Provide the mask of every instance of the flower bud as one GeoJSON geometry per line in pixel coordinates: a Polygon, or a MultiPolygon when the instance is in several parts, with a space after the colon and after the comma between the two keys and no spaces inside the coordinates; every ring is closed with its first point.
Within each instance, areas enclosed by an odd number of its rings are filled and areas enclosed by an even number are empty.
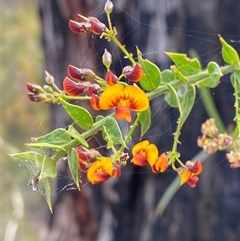
{"type": "Polygon", "coordinates": [[[45,92],[49,93],[53,93],[54,92],[51,86],[47,85],[44,85],[43,88],[45,92]]]}
{"type": "Polygon", "coordinates": [[[103,23],[98,21],[98,22],[94,20],[91,20],[91,32],[96,35],[100,35],[106,28],[106,25],[103,23]]]}
{"type": "Polygon", "coordinates": [[[231,137],[225,133],[223,134],[219,134],[217,138],[218,146],[218,150],[224,150],[228,148],[233,142],[231,137]]]}
{"type": "Polygon", "coordinates": [[[140,81],[144,74],[142,67],[139,63],[136,63],[133,67],[131,66],[127,66],[123,68],[123,75],[129,80],[133,82],[137,82],[140,81]]]}
{"type": "Polygon", "coordinates": [[[80,14],[77,14],[76,18],[78,22],[87,22],[88,20],[88,18],[80,14]]]}
{"type": "Polygon", "coordinates": [[[112,63],[112,56],[108,51],[106,48],[102,57],[102,62],[107,69],[109,69],[112,63]]]}
{"type": "Polygon", "coordinates": [[[110,14],[113,10],[113,3],[109,0],[107,0],[105,4],[104,10],[106,14],[110,14]]]}
{"type": "Polygon", "coordinates": [[[218,129],[215,123],[215,120],[212,118],[208,119],[205,123],[202,124],[201,131],[203,135],[206,135],[210,137],[216,137],[219,133],[218,129]]]}
{"type": "Polygon", "coordinates": [[[112,85],[116,84],[118,80],[117,76],[112,73],[112,71],[108,70],[106,75],[105,79],[108,85],[112,85]]]}
{"type": "Polygon", "coordinates": [[[90,32],[91,26],[91,24],[87,22],[79,22],[71,20],[69,20],[69,27],[72,32],[78,34],[84,33],[86,32],[90,32]]]}
{"type": "Polygon", "coordinates": [[[44,91],[42,87],[38,85],[29,83],[27,83],[27,87],[28,91],[35,94],[40,93],[44,93],[44,91]]]}
{"type": "Polygon", "coordinates": [[[28,98],[33,102],[40,102],[45,100],[48,98],[43,94],[39,93],[39,94],[32,93],[28,93],[28,98]]]}
{"type": "Polygon", "coordinates": [[[186,165],[186,166],[190,172],[196,174],[194,175],[199,175],[202,171],[202,163],[198,160],[194,161],[196,162],[191,161],[187,161],[185,165],[186,165]]]}
{"type": "Polygon", "coordinates": [[[99,97],[97,95],[93,94],[91,96],[90,103],[92,108],[97,111],[100,110],[99,101],[99,97]]]}
{"type": "Polygon", "coordinates": [[[92,84],[88,87],[88,91],[90,95],[97,94],[98,94],[99,90],[100,90],[100,86],[97,84],[92,84]]]}
{"type": "Polygon", "coordinates": [[[99,152],[97,150],[93,149],[89,149],[89,150],[84,148],[81,146],[80,146],[76,148],[76,150],[78,157],[78,161],[81,163],[85,163],[97,158],[100,156],[101,156],[99,152]]]}
{"type": "Polygon", "coordinates": [[[92,79],[95,77],[95,73],[90,69],[85,68],[81,68],[81,69],[71,65],[69,65],[68,68],[68,73],[71,78],[78,81],[83,81],[87,80],[92,79]]]}
{"type": "Polygon", "coordinates": [[[82,93],[83,93],[86,87],[87,86],[84,86],[80,84],[78,84],[74,82],[70,79],[67,77],[65,77],[63,81],[63,86],[64,90],[68,95],[73,96],[78,96],[82,93]]]}
{"type": "Polygon", "coordinates": [[[46,74],[45,80],[47,84],[52,85],[54,82],[54,77],[46,71],[45,72],[45,76],[46,74]]]}
{"type": "Polygon", "coordinates": [[[206,139],[204,142],[203,149],[206,153],[211,154],[212,154],[217,151],[218,147],[218,145],[215,140],[211,139],[206,139]]]}

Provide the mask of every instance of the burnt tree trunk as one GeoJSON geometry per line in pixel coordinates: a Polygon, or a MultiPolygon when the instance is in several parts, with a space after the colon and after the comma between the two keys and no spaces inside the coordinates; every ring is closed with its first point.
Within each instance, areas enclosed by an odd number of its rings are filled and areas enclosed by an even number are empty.
{"type": "MultiPolygon", "coordinates": [[[[110,180],[104,184],[96,186],[86,185],[81,192],[75,191],[62,192],[54,204],[54,213],[48,218],[48,227],[44,232],[42,240],[47,241],[120,241],[124,240],[141,241],[214,241],[238,241],[240,237],[240,171],[229,169],[224,153],[219,153],[204,163],[204,171],[196,188],[192,189],[187,186],[182,187],[168,206],[161,218],[155,218],[154,211],[159,200],[175,175],[170,173],[155,175],[149,172],[137,174],[143,170],[130,164],[124,169],[129,175],[123,174],[118,180],[110,180]]],[[[170,51],[187,52],[192,48],[196,50],[200,56],[204,67],[209,59],[220,62],[221,50],[217,38],[218,33],[231,39],[240,40],[240,0],[189,1],[171,0],[137,0],[133,1],[121,0],[116,2],[114,17],[114,24],[119,28],[119,36],[123,38],[128,48],[134,52],[134,46],[138,45],[143,53],[159,53],[147,57],[158,64],[162,70],[171,64],[164,55],[162,51],[170,51]]],[[[68,0],[56,1],[39,1],[39,7],[42,24],[43,43],[47,70],[54,75],[59,87],[66,73],[67,64],[78,65],[82,58],[86,60],[86,43],[91,42],[88,35],[77,36],[71,33],[68,28],[68,19],[74,19],[76,14],[92,15],[96,9],[103,9],[104,1],[76,0],[68,0]]],[[[199,150],[196,144],[197,137],[200,133],[200,127],[207,117],[200,100],[197,100],[192,114],[184,127],[181,140],[183,144],[180,150],[183,160],[191,159],[199,150]]],[[[153,112],[159,111],[159,103],[163,103],[160,115],[154,121],[159,127],[163,134],[154,137],[150,130],[148,135],[153,142],[157,143],[161,151],[166,151],[170,149],[172,140],[171,132],[175,127],[170,125],[176,120],[176,112],[166,107],[159,97],[157,110],[153,105],[153,112]]],[[[232,123],[233,117],[233,100],[230,81],[225,79],[218,88],[213,90],[218,108],[226,125],[232,123]]],[[[64,113],[59,114],[52,106],[52,127],[66,127],[69,121],[64,113]]],[[[91,68],[100,63],[93,53],[83,66],[91,68]]],[[[67,168],[61,163],[60,172],[64,177],[68,174],[67,168]]],[[[60,189],[67,184],[69,180],[59,179],[58,188],[60,189]]],[[[95,51],[101,49],[100,57],[103,49],[100,41],[95,51]]],[[[100,10],[100,17],[105,17],[100,10]]]]}

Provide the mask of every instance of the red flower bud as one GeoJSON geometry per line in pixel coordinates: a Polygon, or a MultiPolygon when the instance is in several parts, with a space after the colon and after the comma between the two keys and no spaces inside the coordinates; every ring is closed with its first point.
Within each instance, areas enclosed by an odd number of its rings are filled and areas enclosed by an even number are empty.
{"type": "Polygon", "coordinates": [[[101,87],[97,84],[92,84],[88,87],[88,91],[90,95],[97,94],[99,92],[100,88],[101,87]]]}
{"type": "Polygon", "coordinates": [[[95,77],[95,74],[91,69],[83,68],[80,69],[74,66],[70,65],[68,67],[68,73],[71,78],[78,81],[83,81],[91,79],[95,77]]]}
{"type": "Polygon", "coordinates": [[[99,97],[97,95],[93,94],[91,97],[90,102],[91,106],[93,109],[98,111],[99,109],[100,111],[99,102],[99,97]]]}
{"type": "Polygon", "coordinates": [[[186,166],[190,172],[196,175],[199,175],[202,171],[202,162],[201,164],[200,160],[196,160],[195,162],[189,161],[186,162],[186,166]]]}
{"type": "Polygon", "coordinates": [[[78,22],[87,22],[88,20],[88,18],[80,14],[77,14],[76,18],[78,22]]]}
{"type": "Polygon", "coordinates": [[[144,74],[142,67],[139,63],[136,63],[133,67],[129,66],[124,67],[123,70],[123,75],[129,80],[133,82],[137,82],[140,81],[144,74]]]}
{"type": "Polygon", "coordinates": [[[63,81],[63,86],[64,90],[68,95],[73,96],[78,96],[82,93],[83,93],[86,87],[87,86],[81,85],[79,85],[67,77],[65,77],[63,81]]]}
{"type": "Polygon", "coordinates": [[[106,25],[105,24],[98,21],[98,22],[94,20],[91,20],[91,32],[96,35],[100,35],[106,28],[106,25]]]}
{"type": "Polygon", "coordinates": [[[27,87],[28,91],[35,94],[40,93],[44,93],[44,91],[42,87],[38,85],[30,83],[27,83],[27,87]]]}
{"type": "Polygon", "coordinates": [[[87,22],[79,22],[71,20],[69,20],[69,27],[72,32],[78,34],[88,32],[90,32],[91,26],[91,24],[87,22]]]}
{"type": "Polygon", "coordinates": [[[108,70],[105,78],[106,82],[110,85],[112,85],[116,84],[118,80],[117,76],[112,73],[112,71],[108,70]]]}
{"type": "Polygon", "coordinates": [[[48,98],[43,94],[39,93],[41,94],[29,93],[28,92],[28,98],[33,102],[37,102],[44,101],[44,100],[48,98]]]}

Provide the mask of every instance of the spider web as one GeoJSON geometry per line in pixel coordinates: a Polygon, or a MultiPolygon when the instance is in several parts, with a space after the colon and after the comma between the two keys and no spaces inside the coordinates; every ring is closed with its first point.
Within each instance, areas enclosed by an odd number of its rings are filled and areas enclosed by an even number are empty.
{"type": "MultiPolygon", "coordinates": [[[[162,110],[166,110],[166,104],[161,97],[156,99],[151,103],[152,117],[152,124],[153,128],[150,129],[144,137],[144,139],[149,139],[155,141],[166,133],[173,133],[174,129],[173,127],[176,120],[176,111],[172,110],[163,114],[162,110]]],[[[183,36],[191,41],[198,40],[204,44],[208,42],[213,44],[214,48],[199,55],[204,67],[208,62],[207,58],[210,54],[212,60],[217,59],[221,56],[221,47],[219,42],[217,39],[217,33],[207,33],[196,30],[193,31],[189,30],[184,31],[174,28],[166,28],[165,26],[163,30],[183,36]]],[[[86,56],[82,59],[79,59],[79,66],[86,67],[90,58],[94,55],[101,63],[102,53],[94,53],[94,47],[102,45],[103,40],[99,40],[97,36],[92,36],[90,43],[86,42],[84,46],[82,46],[82,51],[81,56],[86,56]]],[[[133,26],[124,37],[123,35],[120,41],[124,40],[134,33],[138,28],[145,27],[154,29],[161,29],[162,27],[158,25],[152,25],[140,22],[137,18],[133,17],[130,13],[119,6],[115,4],[115,8],[119,11],[121,11],[131,19],[131,26],[133,26]]],[[[42,186],[41,181],[39,184],[37,178],[41,167],[27,162],[21,162],[26,166],[30,173],[30,182],[32,182],[33,190],[38,191],[45,196],[44,188],[42,186]]],[[[75,184],[68,173],[62,174],[60,173],[57,178],[59,183],[63,179],[69,183],[55,192],[54,202],[63,191],[68,191],[77,189],[75,184]]],[[[110,45],[112,54],[117,61],[111,68],[116,70],[121,69],[125,66],[125,60],[122,59],[122,55],[117,48],[110,45]]],[[[152,51],[147,51],[143,52],[142,57],[150,60],[157,59],[157,55],[164,55],[164,53],[159,51],[155,51],[153,46],[152,51]]],[[[237,36],[224,36],[225,40],[238,50],[240,49],[240,41],[237,36]]],[[[103,156],[106,149],[106,144],[97,136],[92,137],[98,146],[96,148],[103,156]]],[[[104,14],[102,10],[102,5],[93,11],[91,16],[98,16],[101,20],[104,14]]],[[[124,166],[122,169],[122,175],[130,175],[134,174],[141,175],[147,172],[152,172],[145,169],[137,173],[135,172],[124,171],[124,166]]],[[[33,135],[33,137],[37,137],[42,125],[47,119],[47,113],[45,113],[40,121],[39,127],[33,135]]],[[[120,121],[120,126],[125,137],[130,127],[128,123],[120,121]]],[[[79,178],[81,181],[81,189],[84,189],[85,186],[89,184],[85,174],[80,174],[79,178]]],[[[65,156],[58,161],[57,165],[60,170],[64,161],[67,161],[65,156]]],[[[53,111],[61,118],[61,105],[53,111]]],[[[139,136],[134,136],[130,144],[131,145],[139,140],[139,136]]],[[[203,116],[195,114],[194,118],[203,120],[203,116]]],[[[218,89],[213,91],[213,94],[217,94],[217,92],[222,90],[220,85],[218,89]]],[[[189,139],[189,143],[196,142],[195,138],[189,139]]],[[[201,97],[197,97],[195,105],[201,100],[201,97]]],[[[184,148],[188,149],[188,143],[184,143],[184,148]]],[[[213,170],[207,170],[209,171],[203,175],[207,175],[213,170]]],[[[225,160],[223,159],[218,162],[218,165],[225,160]]],[[[129,51],[131,52],[135,52],[135,48],[129,51]]],[[[46,150],[41,150],[42,152],[46,154],[46,150]]],[[[101,65],[97,65],[96,68],[102,67],[101,65]]],[[[69,126],[63,126],[63,128],[67,128],[69,126]]],[[[173,136],[169,136],[170,139],[173,136]]]]}

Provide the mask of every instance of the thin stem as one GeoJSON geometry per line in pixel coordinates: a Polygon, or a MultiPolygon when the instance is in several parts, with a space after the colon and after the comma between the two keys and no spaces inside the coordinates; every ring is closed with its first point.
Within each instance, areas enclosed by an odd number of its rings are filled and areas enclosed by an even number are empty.
{"type": "Polygon", "coordinates": [[[237,74],[237,72],[234,72],[232,75],[232,82],[234,89],[234,93],[235,101],[234,105],[235,109],[235,116],[234,120],[236,123],[236,130],[234,132],[235,136],[234,134],[235,139],[240,133],[240,104],[239,106],[240,100],[240,83],[239,85],[240,78],[240,74],[237,74]]]}
{"type": "Polygon", "coordinates": [[[131,62],[133,64],[135,64],[136,63],[132,56],[126,49],[119,41],[115,35],[114,34],[111,38],[111,39],[121,50],[131,62]]]}
{"type": "MultiPolygon", "coordinates": [[[[138,125],[139,120],[140,118],[140,116],[139,113],[133,124],[130,128],[130,130],[127,135],[124,139],[124,143],[127,143],[131,138],[133,133],[138,125]]],[[[123,143],[118,152],[120,153],[124,150],[125,146],[123,143]]]]}
{"type": "Polygon", "coordinates": [[[89,96],[73,96],[63,95],[65,96],[60,96],[65,100],[89,100],[92,98],[89,96]]]}
{"type": "Polygon", "coordinates": [[[110,15],[111,14],[107,13],[107,19],[110,31],[113,32],[112,24],[111,20],[110,15]]]}

